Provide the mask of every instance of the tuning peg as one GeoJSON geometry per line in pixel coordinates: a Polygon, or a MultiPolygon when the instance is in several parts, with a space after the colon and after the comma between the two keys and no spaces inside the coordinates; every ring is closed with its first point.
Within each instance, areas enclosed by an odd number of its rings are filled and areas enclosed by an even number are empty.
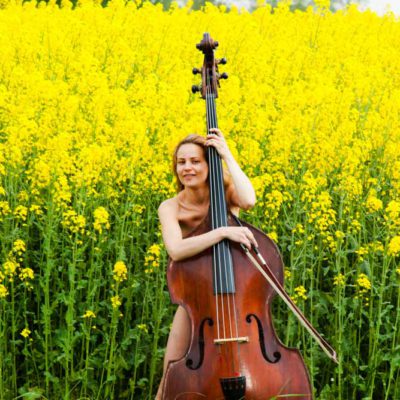
{"type": "Polygon", "coordinates": [[[200,92],[201,90],[201,85],[193,85],[192,88],[192,93],[195,94],[196,92],[200,92]]]}
{"type": "Polygon", "coordinates": [[[193,68],[192,73],[195,75],[202,72],[201,71],[201,70],[197,68],[193,68]]]}
{"type": "Polygon", "coordinates": [[[220,79],[228,79],[228,74],[224,72],[224,74],[223,72],[220,76],[220,79]]]}
{"type": "Polygon", "coordinates": [[[225,57],[220,59],[219,60],[218,64],[223,64],[223,65],[227,63],[227,61],[225,57]]]}

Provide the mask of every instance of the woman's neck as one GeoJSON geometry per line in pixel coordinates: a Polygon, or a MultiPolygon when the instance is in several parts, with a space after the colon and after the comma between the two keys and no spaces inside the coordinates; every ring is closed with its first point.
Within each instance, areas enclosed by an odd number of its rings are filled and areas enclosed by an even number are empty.
{"type": "Polygon", "coordinates": [[[185,201],[191,204],[198,205],[198,206],[206,204],[209,202],[209,190],[208,186],[203,186],[205,187],[193,188],[186,188],[181,192],[185,201]]]}

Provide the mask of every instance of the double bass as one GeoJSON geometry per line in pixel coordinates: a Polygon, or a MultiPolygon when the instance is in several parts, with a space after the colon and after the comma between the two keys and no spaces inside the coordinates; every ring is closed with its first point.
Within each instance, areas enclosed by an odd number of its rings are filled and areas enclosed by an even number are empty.
{"type": "MultiPolygon", "coordinates": [[[[167,281],[172,302],[185,308],[191,320],[191,337],[189,349],[183,358],[168,363],[163,387],[163,400],[233,400],[312,399],[312,389],[308,372],[298,350],[284,346],[275,334],[270,307],[274,296],[278,293],[332,360],[336,361],[336,353],[311,325],[283,289],[283,263],[277,246],[270,238],[258,229],[228,213],[225,197],[222,162],[215,148],[211,146],[207,148],[209,168],[210,204],[208,215],[189,236],[200,235],[218,227],[240,225],[249,227],[259,246],[250,250],[238,243],[224,240],[194,256],[180,261],[169,261],[167,272],[167,281]]],[[[226,79],[227,75],[218,72],[218,65],[227,63],[225,59],[214,59],[214,51],[218,44],[206,32],[197,48],[205,54],[202,69],[194,68],[193,73],[202,75],[202,84],[192,88],[193,93],[199,92],[206,101],[207,133],[212,128],[218,128],[215,100],[220,79],[226,79]]]]}

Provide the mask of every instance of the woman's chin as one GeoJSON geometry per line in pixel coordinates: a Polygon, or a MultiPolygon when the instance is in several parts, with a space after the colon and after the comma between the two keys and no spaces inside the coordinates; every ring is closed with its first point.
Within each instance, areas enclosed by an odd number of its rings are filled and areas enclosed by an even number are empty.
{"type": "Polygon", "coordinates": [[[183,182],[184,187],[188,189],[200,189],[205,186],[206,186],[206,184],[205,182],[201,182],[188,180],[188,181],[183,182]]]}

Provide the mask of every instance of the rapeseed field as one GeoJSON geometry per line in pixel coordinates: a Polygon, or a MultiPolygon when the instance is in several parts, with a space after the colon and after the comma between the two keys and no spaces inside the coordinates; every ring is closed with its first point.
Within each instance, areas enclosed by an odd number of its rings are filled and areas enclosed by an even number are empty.
{"type": "Polygon", "coordinates": [[[284,344],[301,349],[318,400],[400,399],[400,67],[400,22],[391,13],[383,17],[351,7],[332,14],[323,0],[303,12],[291,12],[287,1],[273,9],[260,1],[253,12],[209,4],[195,12],[190,3],[181,8],[174,4],[167,11],[149,2],[112,0],[105,8],[97,1],[79,1],[74,8],[69,1],[27,2],[0,0],[0,399],[153,399],[161,376],[163,353],[173,314],[165,281],[166,258],[156,212],[160,202],[175,194],[171,154],[176,143],[190,132],[205,133],[205,104],[189,89],[199,81],[190,73],[193,67],[201,67],[202,57],[195,46],[206,31],[220,43],[216,55],[227,59],[228,80],[222,82],[217,103],[219,125],[240,165],[251,179],[258,195],[256,207],[240,216],[267,232],[278,244],[285,263],[285,288],[311,321],[338,352],[339,365],[333,365],[280,301],[274,302],[273,313],[277,333],[284,344]]]}

